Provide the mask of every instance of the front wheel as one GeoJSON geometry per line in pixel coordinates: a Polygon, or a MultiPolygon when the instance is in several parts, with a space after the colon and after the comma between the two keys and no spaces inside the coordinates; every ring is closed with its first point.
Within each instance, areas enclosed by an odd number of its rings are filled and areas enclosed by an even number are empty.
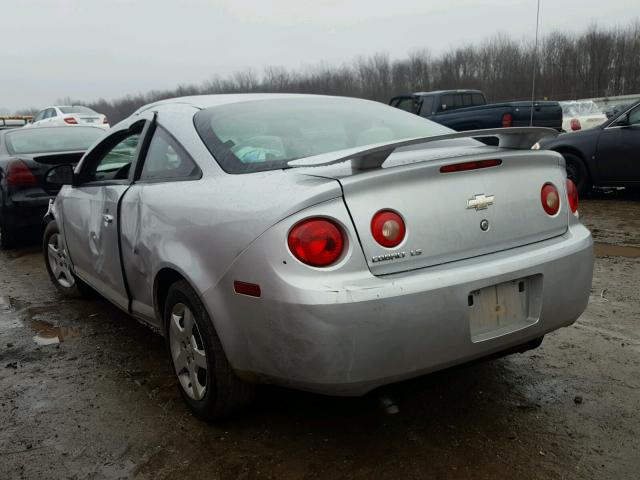
{"type": "Polygon", "coordinates": [[[70,260],[56,222],[52,220],[46,227],[43,238],[43,252],[46,269],[52,282],[59,292],[67,297],[76,298],[87,296],[90,292],[90,288],[73,274],[70,260]]]}
{"type": "Polygon", "coordinates": [[[234,372],[228,362],[220,341],[208,314],[198,296],[186,281],[178,281],[170,287],[165,305],[164,314],[167,344],[173,368],[178,380],[181,394],[191,411],[199,418],[209,421],[226,417],[241,407],[251,402],[254,396],[255,386],[241,381],[234,372]]]}

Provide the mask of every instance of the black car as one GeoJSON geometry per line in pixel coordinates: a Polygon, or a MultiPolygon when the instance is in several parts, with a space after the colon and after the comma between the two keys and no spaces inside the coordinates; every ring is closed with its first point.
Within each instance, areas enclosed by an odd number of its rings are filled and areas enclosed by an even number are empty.
{"type": "Polygon", "coordinates": [[[0,131],[0,247],[7,248],[15,245],[20,228],[43,225],[43,217],[47,210],[49,199],[54,197],[56,193],[44,190],[44,176],[53,166],[61,164],[76,164],[81,158],[86,150],[104,134],[104,130],[97,127],[78,127],[43,127],[23,128],[0,131]]]}
{"type": "Polygon", "coordinates": [[[562,154],[566,161],[567,174],[575,183],[580,194],[588,192],[592,186],[610,186],[640,187],[640,103],[636,103],[598,127],[573,133],[560,134],[557,138],[540,142],[533,147],[542,148],[556,151],[562,154]]]}

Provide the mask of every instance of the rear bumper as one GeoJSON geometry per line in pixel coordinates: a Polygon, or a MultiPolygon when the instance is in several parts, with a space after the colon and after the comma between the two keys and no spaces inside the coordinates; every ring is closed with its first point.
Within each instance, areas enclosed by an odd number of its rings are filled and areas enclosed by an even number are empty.
{"type": "Polygon", "coordinates": [[[320,283],[305,283],[276,267],[269,269],[263,253],[269,249],[258,240],[254,246],[243,254],[217,286],[204,293],[203,300],[213,319],[230,362],[239,373],[253,375],[258,381],[275,383],[325,394],[361,395],[377,387],[483,357],[527,342],[575,321],[586,308],[591,286],[593,265],[592,240],[589,230],[579,224],[573,224],[563,236],[519,248],[401,274],[376,277],[367,272],[341,277],[328,272],[323,274],[320,283]],[[527,277],[534,277],[540,281],[534,297],[534,317],[526,326],[493,338],[472,342],[468,294],[482,288],[527,277]],[[233,293],[233,279],[253,279],[262,286],[262,298],[253,298],[233,293]]]}
{"type": "Polygon", "coordinates": [[[4,195],[0,217],[5,225],[10,228],[22,228],[43,225],[43,218],[48,208],[49,201],[55,197],[49,195],[38,189],[32,189],[28,190],[12,192],[4,195]]]}

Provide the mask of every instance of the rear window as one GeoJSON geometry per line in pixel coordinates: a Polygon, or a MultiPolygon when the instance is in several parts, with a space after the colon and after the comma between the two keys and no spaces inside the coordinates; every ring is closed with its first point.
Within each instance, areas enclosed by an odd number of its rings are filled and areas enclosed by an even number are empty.
{"type": "Polygon", "coordinates": [[[82,151],[86,150],[104,134],[104,130],[94,127],[78,127],[70,128],[66,127],[56,128],[49,127],[47,128],[26,128],[8,132],[5,136],[6,148],[11,155],[20,154],[49,153],[68,151],[82,151]]]}
{"type": "Polygon", "coordinates": [[[82,113],[83,114],[94,114],[98,113],[96,112],[91,109],[87,107],[81,106],[72,106],[68,107],[58,107],[60,111],[64,114],[82,113]]]}
{"type": "Polygon", "coordinates": [[[482,105],[486,105],[485,99],[483,95],[479,93],[473,93],[472,96],[472,102],[474,106],[482,105]]]}
{"type": "Polygon", "coordinates": [[[302,97],[247,101],[213,107],[198,112],[194,118],[196,128],[204,142],[222,168],[229,173],[242,173],[287,168],[288,161],[355,147],[416,137],[424,137],[450,133],[450,129],[420,117],[377,102],[349,98],[323,97],[302,97]]]}

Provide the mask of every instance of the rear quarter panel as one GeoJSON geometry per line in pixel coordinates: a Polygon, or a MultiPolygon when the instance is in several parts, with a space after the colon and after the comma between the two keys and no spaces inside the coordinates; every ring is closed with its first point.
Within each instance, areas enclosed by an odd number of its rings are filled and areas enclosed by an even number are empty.
{"type": "Polygon", "coordinates": [[[171,268],[187,279],[198,295],[215,286],[236,257],[272,225],[295,212],[317,203],[342,196],[338,182],[325,179],[285,174],[281,171],[241,175],[224,174],[195,181],[152,183],[139,183],[132,186],[123,198],[121,209],[121,248],[126,276],[133,302],[133,311],[146,317],[153,317],[154,307],[153,300],[155,279],[162,268],[171,268]]]}

